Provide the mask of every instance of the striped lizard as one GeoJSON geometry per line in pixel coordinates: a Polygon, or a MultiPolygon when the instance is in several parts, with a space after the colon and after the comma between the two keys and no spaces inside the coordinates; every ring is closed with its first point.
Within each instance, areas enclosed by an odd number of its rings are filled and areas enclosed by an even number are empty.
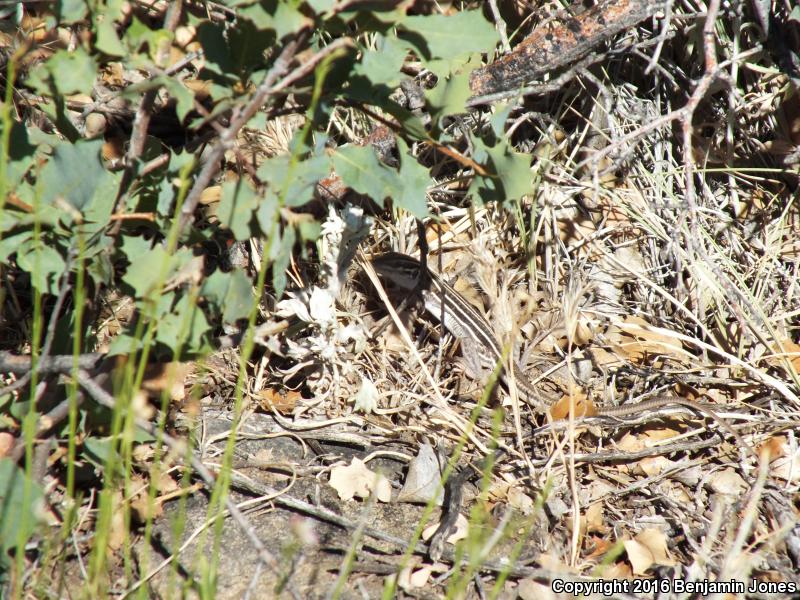
{"type": "MultiPolygon", "coordinates": [[[[389,252],[370,259],[378,274],[409,293],[418,291],[422,297],[426,310],[457,338],[461,341],[467,358],[477,359],[482,367],[492,371],[503,359],[504,353],[489,324],[476,308],[437,274],[421,265],[419,261],[402,253],[389,252]]],[[[637,416],[666,407],[681,406],[710,417],[742,446],[756,453],[727,422],[716,413],[712,405],[674,396],[660,396],[633,404],[599,408],[594,416],[622,420],[626,417],[637,416]]],[[[546,408],[533,387],[512,358],[508,363],[511,374],[504,368],[499,377],[508,390],[513,385],[521,398],[539,412],[544,412],[546,408]]]]}

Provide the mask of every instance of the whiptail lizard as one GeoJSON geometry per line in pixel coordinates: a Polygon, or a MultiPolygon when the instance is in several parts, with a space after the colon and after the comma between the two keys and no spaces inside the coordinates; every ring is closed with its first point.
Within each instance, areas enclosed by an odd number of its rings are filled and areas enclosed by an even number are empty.
{"type": "MultiPolygon", "coordinates": [[[[475,354],[483,367],[492,371],[503,359],[504,353],[488,322],[465,298],[433,271],[422,267],[419,261],[401,253],[389,252],[373,258],[371,262],[377,273],[408,292],[419,292],[423,299],[426,310],[461,341],[466,353],[475,354]]],[[[624,420],[627,416],[638,415],[671,406],[682,406],[710,417],[742,446],[747,448],[755,455],[753,448],[709,405],[678,397],[660,396],[633,404],[599,408],[593,416],[624,420]]],[[[505,386],[510,389],[511,380],[521,398],[539,412],[544,412],[546,408],[533,387],[511,358],[508,363],[512,372],[512,377],[503,368],[500,377],[505,386]]]]}

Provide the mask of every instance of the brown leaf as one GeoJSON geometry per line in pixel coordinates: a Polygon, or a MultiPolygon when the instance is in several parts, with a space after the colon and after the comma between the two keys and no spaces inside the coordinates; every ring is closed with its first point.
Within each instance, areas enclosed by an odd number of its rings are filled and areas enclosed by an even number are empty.
{"type": "Polygon", "coordinates": [[[716,472],[709,478],[708,482],[712,490],[718,493],[731,495],[739,497],[747,487],[746,483],[740,475],[732,468],[727,468],[716,472]]]}
{"type": "Polygon", "coordinates": [[[283,415],[287,415],[293,412],[302,396],[300,392],[293,390],[288,390],[284,394],[272,388],[264,388],[258,394],[260,407],[267,412],[276,411],[283,415]]]}
{"type": "Polygon", "coordinates": [[[123,498],[121,492],[112,492],[112,507],[111,520],[109,524],[107,544],[109,550],[114,551],[118,550],[126,540],[128,533],[125,524],[123,505],[123,498]]]}
{"type": "Polygon", "coordinates": [[[634,574],[641,575],[645,573],[655,562],[655,558],[649,548],[644,544],[636,540],[628,540],[623,542],[626,552],[634,574]]]}
{"type": "Polygon", "coordinates": [[[603,506],[601,502],[596,502],[587,508],[584,515],[587,532],[598,532],[604,534],[608,532],[609,528],[604,521],[603,506]]]}
{"type": "Polygon", "coordinates": [[[367,498],[373,491],[378,501],[385,502],[390,501],[391,486],[387,479],[383,476],[368,469],[364,463],[358,458],[353,458],[351,464],[347,466],[341,465],[336,466],[331,469],[329,484],[335,489],[342,500],[349,500],[356,496],[360,498],[367,498]]]}
{"type": "Polygon", "coordinates": [[[673,560],[669,556],[666,534],[661,530],[657,528],[647,528],[642,531],[636,536],[635,540],[647,548],[655,564],[666,566],[673,566],[677,563],[673,560]]]}
{"type": "Polygon", "coordinates": [[[570,410],[570,406],[574,405],[574,414],[575,418],[597,415],[597,409],[592,401],[586,395],[581,392],[575,392],[572,397],[565,395],[551,407],[550,412],[551,417],[555,420],[565,420],[569,418],[570,410]]]}
{"type": "Polygon", "coordinates": [[[657,330],[645,320],[640,317],[628,316],[624,321],[616,323],[610,327],[606,335],[612,349],[622,356],[626,356],[631,362],[640,363],[646,361],[648,357],[665,355],[675,360],[683,360],[687,356],[679,339],[657,330]]]}

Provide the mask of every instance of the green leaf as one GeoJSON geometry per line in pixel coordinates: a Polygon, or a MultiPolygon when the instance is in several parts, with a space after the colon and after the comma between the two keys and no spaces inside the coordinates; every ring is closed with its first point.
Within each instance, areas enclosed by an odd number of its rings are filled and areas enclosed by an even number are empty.
{"type": "MultiPolygon", "coordinates": [[[[432,118],[438,121],[441,116],[451,114],[465,112],[465,103],[472,95],[469,83],[471,68],[463,68],[458,73],[440,76],[438,83],[433,89],[426,92],[427,103],[430,108],[432,118]]],[[[475,66],[473,62],[469,61],[464,65],[475,66]]]]}
{"type": "Polygon", "coordinates": [[[333,7],[336,3],[337,0],[306,0],[306,4],[310,6],[315,13],[319,15],[328,13],[333,7]]]}
{"type": "Polygon", "coordinates": [[[114,337],[109,347],[108,354],[109,357],[121,355],[124,356],[132,354],[139,351],[143,348],[142,340],[134,336],[127,333],[120,333],[114,337]]]}
{"type": "Polygon", "coordinates": [[[85,234],[91,235],[108,224],[115,205],[117,192],[122,176],[122,172],[111,173],[106,171],[103,177],[97,180],[94,192],[89,202],[82,207],[83,223],[80,230],[85,234]]]}
{"type": "Polygon", "coordinates": [[[130,263],[132,264],[150,251],[153,246],[153,241],[140,236],[126,235],[121,238],[120,250],[130,263]]]}
{"type": "Polygon", "coordinates": [[[498,35],[493,25],[487,21],[479,10],[462,11],[450,16],[439,15],[411,16],[405,18],[399,25],[400,34],[414,45],[425,59],[442,58],[448,59],[474,52],[491,51],[498,42],[498,35]]]}
{"type": "Polygon", "coordinates": [[[238,19],[236,27],[227,28],[223,25],[204,21],[197,28],[197,38],[203,49],[207,63],[205,68],[214,73],[223,80],[230,82],[239,79],[245,79],[255,70],[264,64],[264,53],[273,43],[272,35],[266,35],[255,26],[252,21],[244,19],[238,19]]]}
{"type": "Polygon", "coordinates": [[[508,118],[514,107],[511,103],[507,103],[495,105],[495,111],[490,118],[490,125],[497,139],[502,138],[505,130],[505,125],[508,118]]]}
{"type": "Polygon", "coordinates": [[[216,271],[204,281],[200,294],[205,297],[215,305],[218,311],[222,311],[222,318],[224,323],[233,323],[248,316],[253,303],[254,296],[251,282],[245,273],[240,268],[226,273],[216,271]]]}
{"type": "Polygon", "coordinates": [[[60,0],[56,5],[58,18],[60,23],[68,23],[83,20],[87,13],[88,7],[85,0],[60,0]]]}
{"type": "Polygon", "coordinates": [[[262,235],[267,236],[271,235],[274,225],[279,222],[280,218],[278,198],[272,189],[267,189],[259,204],[256,214],[257,221],[262,235]]]}
{"type": "MultiPolygon", "coordinates": [[[[104,141],[100,140],[82,140],[75,144],[63,143],[57,146],[52,157],[43,168],[40,175],[44,204],[54,204],[56,197],[62,197],[78,210],[82,210],[94,197],[99,186],[105,186],[112,175],[104,168],[100,158],[100,154],[104,141]]],[[[103,194],[108,191],[104,187],[103,194]]]]}
{"type": "Polygon", "coordinates": [[[421,219],[428,216],[427,199],[427,188],[430,182],[430,176],[428,170],[417,162],[415,158],[408,152],[408,147],[402,139],[398,137],[397,142],[401,161],[399,175],[400,182],[395,194],[394,200],[396,205],[406,210],[416,217],[421,219]]]}
{"type": "Polygon", "coordinates": [[[259,199],[252,186],[242,178],[234,182],[227,182],[222,185],[221,197],[217,212],[217,216],[223,226],[228,227],[233,233],[235,238],[239,241],[249,239],[254,234],[251,225],[254,211],[259,206],[259,199]]]}
{"type": "Polygon", "coordinates": [[[298,230],[303,241],[317,242],[319,240],[321,233],[321,225],[318,221],[309,219],[301,221],[298,227],[298,230]]]}
{"type": "Polygon", "coordinates": [[[130,57],[132,62],[128,67],[139,68],[150,68],[149,63],[155,60],[160,48],[172,40],[173,34],[168,30],[161,28],[153,29],[139,19],[134,15],[128,28],[126,29],[123,41],[134,54],[130,57]],[[135,54],[140,51],[145,46],[147,51],[147,56],[135,54]]]}
{"type": "Polygon", "coordinates": [[[400,70],[409,51],[409,43],[396,38],[377,35],[376,50],[364,49],[361,62],[356,65],[353,72],[356,76],[363,75],[373,84],[383,84],[392,88],[397,87],[404,76],[400,70]]]}
{"type": "Polygon", "coordinates": [[[263,3],[255,3],[238,11],[239,15],[251,20],[256,27],[261,30],[274,30],[279,40],[289,34],[297,32],[306,26],[311,24],[310,20],[300,12],[299,8],[302,2],[295,0],[283,0],[263,3]]]}
{"type": "Polygon", "coordinates": [[[393,197],[397,205],[421,218],[427,215],[425,192],[429,179],[428,172],[406,153],[406,146],[399,140],[401,165],[400,172],[378,161],[374,151],[371,147],[353,146],[344,146],[338,149],[333,157],[334,169],[348,187],[371,198],[383,208],[386,197],[393,197]]]}
{"type": "Polygon", "coordinates": [[[482,202],[517,199],[532,191],[532,177],[530,169],[531,156],[517,152],[502,138],[494,147],[487,146],[482,140],[474,140],[475,153],[474,157],[476,161],[483,163],[492,174],[488,177],[475,176],[468,192],[477,195],[482,202]]]}
{"type": "Polygon", "coordinates": [[[210,326],[203,313],[195,303],[191,301],[188,295],[184,295],[178,301],[172,311],[166,314],[158,320],[156,336],[156,340],[169,348],[174,352],[181,350],[185,352],[196,353],[202,349],[204,337],[210,330],[210,326]]]}
{"type": "MultiPolygon", "coordinates": [[[[30,168],[34,162],[36,147],[28,141],[28,128],[18,121],[12,120],[9,143],[9,160],[4,160],[1,154],[0,158],[6,165],[6,175],[7,181],[15,185],[25,174],[30,168]]],[[[3,129],[3,123],[0,121],[0,133],[3,129]]]]}
{"type": "MultiPolygon", "coordinates": [[[[33,233],[30,229],[23,229],[10,235],[4,234],[0,236],[0,263],[6,262],[9,256],[20,249],[20,247],[32,237],[33,233]]],[[[8,214],[6,211],[3,217],[8,214]]]]}
{"type": "Polygon", "coordinates": [[[172,262],[172,257],[165,251],[161,245],[157,245],[131,262],[122,280],[134,290],[136,298],[144,298],[150,294],[157,283],[159,273],[171,270],[172,262]]]}
{"type": "Polygon", "coordinates": [[[115,57],[121,57],[126,55],[126,49],[120,40],[113,25],[113,20],[106,14],[103,19],[96,25],[97,39],[95,47],[105,54],[115,57]]]}
{"type": "Polygon", "coordinates": [[[296,236],[294,229],[291,227],[286,227],[279,239],[273,242],[271,247],[270,256],[272,263],[272,276],[273,286],[277,298],[281,298],[286,288],[287,278],[287,270],[289,265],[296,236]]]}
{"type": "Polygon", "coordinates": [[[120,465],[122,461],[116,450],[116,444],[113,437],[105,437],[87,436],[84,440],[84,449],[83,456],[97,469],[103,470],[108,463],[111,457],[115,456],[114,464],[120,465]]]}
{"type": "Polygon", "coordinates": [[[114,267],[111,261],[109,252],[102,251],[96,254],[92,259],[87,266],[87,271],[90,277],[95,283],[109,285],[112,283],[114,275],[114,267]]]}
{"type": "Polygon", "coordinates": [[[397,175],[394,170],[379,162],[372,147],[362,146],[346,145],[337,149],[333,157],[334,170],[348,187],[371,198],[383,208],[385,199],[394,194],[398,181],[397,175]]]}
{"type": "Polygon", "coordinates": [[[82,47],[78,46],[74,51],[59,50],[45,63],[45,67],[59,93],[65,95],[76,93],[90,93],[95,82],[98,69],[95,59],[87,54],[82,47]]]}
{"type": "MultiPolygon", "coordinates": [[[[192,277],[191,272],[177,273],[186,267],[190,269],[194,268],[192,262],[194,257],[191,249],[187,247],[182,248],[171,254],[167,253],[163,246],[157,245],[131,262],[122,280],[134,290],[136,298],[147,298],[155,290],[156,286],[165,284],[174,275],[183,280],[189,281],[192,277]],[[160,280],[163,275],[163,281],[160,280]]],[[[168,295],[162,293],[159,302],[168,302],[168,295]]],[[[159,310],[167,310],[162,305],[159,310]]]]}
{"type": "Polygon", "coordinates": [[[166,88],[169,93],[176,101],[176,112],[182,123],[190,111],[194,109],[194,93],[187,88],[182,82],[176,79],[168,77],[157,78],[166,88]]]}
{"type": "Polygon", "coordinates": [[[20,541],[24,544],[28,541],[38,526],[42,524],[42,517],[44,513],[43,494],[40,486],[10,459],[5,457],[0,459],[0,544],[4,559],[10,549],[15,548],[20,541]]]}
{"type": "Polygon", "coordinates": [[[267,183],[279,198],[283,200],[282,205],[291,207],[304,205],[312,199],[318,181],[329,175],[330,171],[330,161],[325,155],[314,155],[301,161],[294,159],[290,154],[282,154],[266,160],[262,163],[257,172],[259,179],[267,183]]]}
{"type": "Polygon", "coordinates": [[[58,251],[42,242],[37,243],[32,240],[18,249],[17,264],[24,271],[30,273],[32,285],[42,293],[58,294],[58,281],[66,265],[61,255],[58,251]]]}

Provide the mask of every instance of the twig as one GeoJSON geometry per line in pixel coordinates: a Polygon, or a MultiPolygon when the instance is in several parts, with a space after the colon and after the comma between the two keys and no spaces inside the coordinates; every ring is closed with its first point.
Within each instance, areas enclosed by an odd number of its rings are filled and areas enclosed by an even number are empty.
{"type": "Polygon", "coordinates": [[[507,30],[505,22],[502,18],[498,9],[497,2],[496,0],[489,0],[489,4],[496,27],[500,36],[502,45],[505,53],[511,52],[511,48],[507,34],[507,30]]]}
{"type": "Polygon", "coordinates": [[[590,54],[579,61],[574,65],[554,79],[545,83],[524,86],[517,89],[508,90],[471,97],[465,104],[466,107],[473,107],[509,99],[532,95],[546,95],[560,90],[571,80],[588,67],[604,58],[605,54],[590,54]]]}
{"type": "Polygon", "coordinates": [[[575,17],[565,12],[551,22],[539,26],[509,53],[490,64],[474,70],[470,77],[470,87],[473,94],[480,96],[518,89],[528,81],[582,60],[598,46],[625,29],[633,27],[656,12],[661,3],[651,0],[601,0],[598,4],[575,17]]]}
{"type": "MultiPolygon", "coordinates": [[[[67,373],[71,371],[76,361],[79,368],[89,370],[94,369],[97,365],[98,361],[106,355],[99,353],[87,353],[75,357],[71,355],[58,355],[47,357],[40,357],[37,365],[39,373],[67,373]]],[[[16,355],[7,351],[0,351],[0,371],[20,374],[29,372],[32,365],[32,357],[27,355],[16,355]]]]}
{"type": "Polygon", "coordinates": [[[668,37],[672,13],[673,0],[666,0],[664,8],[664,17],[661,30],[657,39],[657,44],[649,63],[644,71],[645,75],[649,74],[652,70],[658,67],[658,61],[664,44],[668,37]]]}

